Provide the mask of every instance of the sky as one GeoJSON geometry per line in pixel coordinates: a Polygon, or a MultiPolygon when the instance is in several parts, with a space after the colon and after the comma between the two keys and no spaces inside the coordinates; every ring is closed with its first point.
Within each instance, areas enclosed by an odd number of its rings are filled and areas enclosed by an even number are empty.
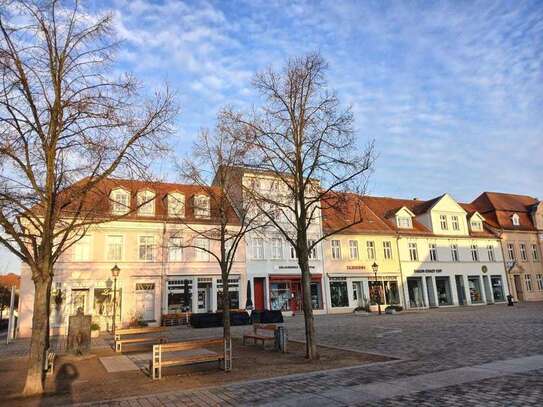
{"type": "MultiPolygon", "coordinates": [[[[543,1],[276,1],[166,1],[116,0],[111,2],[94,1],[91,7],[98,11],[112,11],[117,34],[123,41],[117,56],[116,70],[133,72],[148,91],[166,84],[176,91],[181,112],[176,123],[177,132],[172,142],[176,155],[189,154],[192,141],[201,128],[213,128],[217,111],[227,104],[243,111],[259,100],[250,85],[255,73],[270,66],[280,69],[288,58],[319,51],[329,64],[328,81],[344,105],[353,107],[357,139],[361,146],[374,139],[377,156],[367,193],[377,195],[427,199],[447,192],[460,201],[471,201],[483,191],[513,192],[543,198],[543,1]]],[[[175,180],[175,175],[169,172],[168,159],[155,167],[166,179],[175,180]]]]}

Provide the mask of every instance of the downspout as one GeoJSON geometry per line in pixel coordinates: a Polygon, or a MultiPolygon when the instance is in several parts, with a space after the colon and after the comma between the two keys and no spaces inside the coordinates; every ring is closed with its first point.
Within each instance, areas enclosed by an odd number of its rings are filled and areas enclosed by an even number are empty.
{"type": "MultiPolygon", "coordinates": [[[[504,265],[504,269],[506,273],[506,279],[508,287],[508,292],[512,297],[512,289],[511,291],[512,285],[510,279],[511,275],[511,271],[515,265],[516,261],[512,260],[513,264],[508,269],[507,265],[505,253],[503,245],[503,237],[502,239],[503,232],[503,228],[499,230],[500,246],[502,254],[502,261],[504,265]]],[[[518,294],[515,289],[516,299],[518,303],[518,294]]]]}

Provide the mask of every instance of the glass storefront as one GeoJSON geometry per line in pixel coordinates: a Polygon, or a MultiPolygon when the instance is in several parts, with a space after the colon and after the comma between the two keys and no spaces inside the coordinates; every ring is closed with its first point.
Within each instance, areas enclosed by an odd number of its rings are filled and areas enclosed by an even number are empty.
{"type": "Polygon", "coordinates": [[[419,308],[425,306],[423,292],[422,281],[420,277],[408,277],[407,279],[408,291],[410,307],[413,308],[419,308]]]}
{"type": "Polygon", "coordinates": [[[400,299],[398,285],[397,281],[389,280],[380,281],[370,280],[368,283],[370,298],[370,305],[377,305],[379,301],[381,305],[387,304],[388,305],[395,305],[400,304],[400,299]]]}
{"type": "Polygon", "coordinates": [[[491,276],[491,282],[494,301],[498,302],[501,301],[505,301],[504,291],[503,286],[503,284],[501,276],[491,276]]]}
{"type": "Polygon", "coordinates": [[[349,307],[349,302],[347,285],[347,281],[346,277],[331,277],[330,280],[330,292],[331,306],[335,308],[338,307],[349,307]]]}
{"type": "MultiPolygon", "coordinates": [[[[230,309],[240,309],[239,294],[239,279],[228,279],[228,287],[230,299],[230,309]]],[[[217,281],[217,309],[221,310],[223,309],[222,298],[222,293],[223,289],[222,278],[217,281]]]]}
{"type": "MultiPolygon", "coordinates": [[[[269,285],[270,289],[270,306],[272,310],[291,311],[301,311],[303,308],[303,300],[301,278],[299,277],[293,277],[275,278],[271,276],[269,285]]],[[[314,277],[314,281],[311,282],[311,297],[313,309],[322,309],[322,292],[320,278],[314,277]]]]}
{"type": "Polygon", "coordinates": [[[438,306],[452,305],[452,298],[450,282],[450,277],[436,277],[435,279],[437,291],[438,301],[438,306]]]}
{"type": "Polygon", "coordinates": [[[192,311],[192,279],[179,279],[175,280],[170,280],[167,282],[168,302],[168,313],[185,312],[192,311]]]}
{"type": "MultiPolygon", "coordinates": [[[[101,330],[109,329],[112,323],[113,315],[113,290],[110,288],[95,288],[94,291],[93,317],[93,321],[100,325],[101,330]]],[[[116,295],[116,318],[117,322],[121,322],[121,303],[122,305],[121,296],[121,289],[118,289],[116,295]]]]}
{"type": "Polygon", "coordinates": [[[480,278],[477,276],[469,276],[468,279],[469,289],[471,301],[473,303],[480,303],[483,301],[481,291],[480,278]]]}

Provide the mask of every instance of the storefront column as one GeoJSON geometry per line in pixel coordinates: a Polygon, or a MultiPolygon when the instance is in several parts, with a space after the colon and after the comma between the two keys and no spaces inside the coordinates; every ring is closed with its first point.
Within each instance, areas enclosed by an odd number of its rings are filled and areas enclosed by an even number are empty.
{"type": "Polygon", "coordinates": [[[479,281],[481,294],[481,298],[484,305],[485,304],[487,303],[486,296],[486,291],[484,281],[482,277],[483,276],[479,276],[479,281]]]}
{"type": "Polygon", "coordinates": [[[426,279],[424,276],[420,278],[420,281],[422,281],[422,287],[423,295],[424,307],[429,307],[429,301],[427,288],[426,279]]]}
{"type": "Polygon", "coordinates": [[[192,313],[197,313],[199,312],[198,307],[198,278],[193,276],[192,281],[192,313]]]}
{"type": "Polygon", "coordinates": [[[459,306],[459,302],[457,285],[455,275],[453,275],[449,277],[449,283],[451,288],[452,302],[454,306],[459,306]]]}
{"type": "Polygon", "coordinates": [[[466,275],[462,275],[462,279],[464,287],[464,291],[466,300],[466,305],[472,305],[471,297],[470,292],[468,277],[466,275]]]}
{"type": "Polygon", "coordinates": [[[435,276],[432,275],[431,278],[432,288],[431,292],[433,293],[433,301],[436,307],[439,307],[439,301],[437,289],[436,280],[435,276]]]}
{"type": "MultiPolygon", "coordinates": [[[[217,279],[219,278],[213,277],[212,278],[212,282],[210,304],[210,308],[213,312],[217,312],[218,308],[217,299],[217,279]]],[[[223,291],[225,286],[224,281],[223,283],[223,291]]],[[[225,283],[228,284],[228,283],[229,282],[225,283]]]]}

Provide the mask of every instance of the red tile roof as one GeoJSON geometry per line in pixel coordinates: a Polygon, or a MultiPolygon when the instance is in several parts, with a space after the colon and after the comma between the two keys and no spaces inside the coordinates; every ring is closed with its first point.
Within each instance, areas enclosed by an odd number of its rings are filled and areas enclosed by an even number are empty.
{"type": "Polygon", "coordinates": [[[485,219],[487,224],[492,227],[500,229],[511,230],[536,231],[531,215],[531,209],[540,202],[537,199],[530,196],[495,192],[484,192],[471,203],[475,206],[485,219]],[[512,222],[512,216],[516,213],[519,217],[520,225],[515,227],[512,222]]]}
{"type": "Polygon", "coordinates": [[[17,289],[20,288],[20,276],[13,273],[9,273],[9,274],[0,275],[0,286],[8,287],[9,288],[13,286],[15,286],[17,289]]]}

